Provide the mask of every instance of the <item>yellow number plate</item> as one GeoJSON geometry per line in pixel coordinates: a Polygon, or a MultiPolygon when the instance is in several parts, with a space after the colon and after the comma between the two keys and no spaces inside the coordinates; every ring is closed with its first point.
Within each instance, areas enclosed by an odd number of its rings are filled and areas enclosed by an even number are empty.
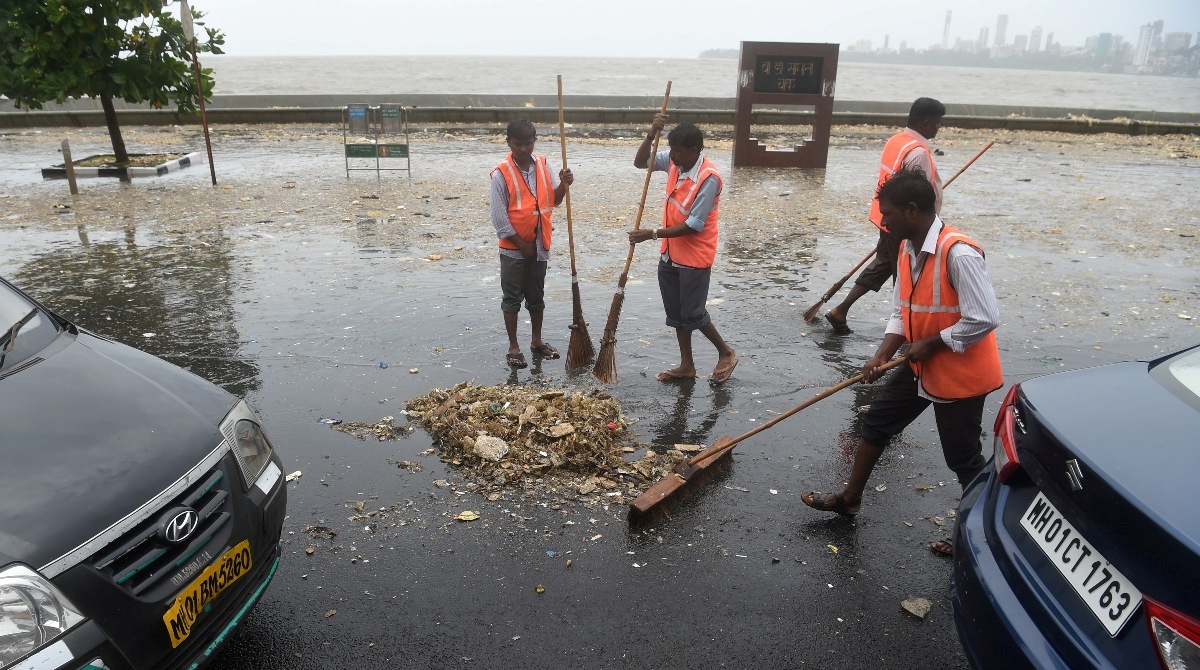
{"type": "Polygon", "coordinates": [[[243,540],[238,545],[227,551],[207,568],[187,587],[177,597],[174,603],[163,617],[173,648],[177,647],[186,640],[190,633],[193,625],[206,606],[210,603],[222,592],[252,568],[252,559],[248,540],[243,540]]]}

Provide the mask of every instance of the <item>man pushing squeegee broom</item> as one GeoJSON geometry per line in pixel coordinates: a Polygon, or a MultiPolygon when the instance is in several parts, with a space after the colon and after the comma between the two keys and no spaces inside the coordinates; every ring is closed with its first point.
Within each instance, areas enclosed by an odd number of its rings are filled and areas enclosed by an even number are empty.
{"type": "MultiPolygon", "coordinates": [[[[869,383],[881,378],[888,369],[896,368],[865,414],[849,482],[841,492],[826,494],[814,492],[804,493],[802,502],[816,510],[850,516],[858,515],[868,478],[887,444],[932,404],[945,460],[964,488],[982,469],[982,416],[986,395],[1004,384],[994,331],[999,323],[999,309],[986,268],[982,248],[962,232],[944,224],[935,212],[935,192],[924,172],[903,169],[878,189],[877,197],[885,225],[901,239],[892,315],[880,346],[858,376],[845,381],[784,414],[737,438],[722,437],[708,448],[678,466],[666,479],[659,481],[631,503],[631,515],[638,516],[649,512],[732,451],[733,445],[773,425],[821,399],[859,381],[869,383]],[[903,358],[891,360],[905,342],[910,346],[903,358]]],[[[948,553],[953,549],[943,540],[932,545],[937,552],[948,553]]]]}

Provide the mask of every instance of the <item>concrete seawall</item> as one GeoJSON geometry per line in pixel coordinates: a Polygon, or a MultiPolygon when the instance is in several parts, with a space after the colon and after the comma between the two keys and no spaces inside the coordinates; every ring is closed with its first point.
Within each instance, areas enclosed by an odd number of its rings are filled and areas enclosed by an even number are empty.
{"type": "MultiPolygon", "coordinates": [[[[354,103],[399,103],[408,107],[411,124],[468,123],[503,123],[522,116],[538,123],[558,123],[556,96],[462,95],[242,95],[216,96],[206,108],[209,122],[228,124],[289,123],[304,124],[341,124],[341,106],[354,103]]],[[[1200,134],[1200,113],[951,104],[943,124],[950,127],[1087,133],[1154,134],[1200,134]]],[[[646,122],[661,105],[661,99],[633,96],[565,96],[564,101],[565,116],[569,123],[637,124],[646,122]]],[[[82,99],[47,105],[41,110],[16,109],[10,101],[0,102],[0,128],[96,126],[105,124],[98,100],[82,99]]],[[[833,125],[904,125],[909,103],[858,101],[835,101],[833,125]]],[[[670,110],[674,120],[698,123],[733,125],[735,98],[680,97],[671,99],[670,110]]],[[[198,124],[200,115],[115,102],[121,123],[139,125],[198,124]]],[[[812,123],[812,111],[801,108],[762,108],[754,111],[755,125],[806,125],[812,123]]]]}

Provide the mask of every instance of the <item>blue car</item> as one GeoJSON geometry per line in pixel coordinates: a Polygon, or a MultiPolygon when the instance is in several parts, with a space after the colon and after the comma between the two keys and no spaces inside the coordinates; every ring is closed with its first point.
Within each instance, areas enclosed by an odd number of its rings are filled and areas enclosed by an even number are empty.
{"type": "Polygon", "coordinates": [[[975,669],[1062,668],[1200,669],[1200,414],[1200,350],[1200,345],[1156,360],[1123,363],[1044,376],[1012,386],[995,421],[994,459],[964,493],[957,516],[952,590],[957,629],[967,657],[975,669]]]}

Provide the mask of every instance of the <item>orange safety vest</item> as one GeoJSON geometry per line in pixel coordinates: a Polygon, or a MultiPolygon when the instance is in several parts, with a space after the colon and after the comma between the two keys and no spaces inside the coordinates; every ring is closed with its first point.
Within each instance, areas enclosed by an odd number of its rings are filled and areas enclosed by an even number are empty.
{"type": "Polygon", "coordinates": [[[672,262],[685,266],[701,269],[711,267],[715,259],[718,239],[718,211],[719,195],[724,183],[709,158],[704,156],[695,180],[680,183],[678,167],[673,163],[669,166],[663,219],[664,227],[670,227],[685,222],[704,180],[711,176],[717,180],[718,194],[706,219],[703,229],[699,232],[671,238],[661,238],[660,253],[667,253],[672,262]]]}
{"type": "MultiPolygon", "coordinates": [[[[919,150],[929,154],[932,168],[932,174],[928,176],[936,191],[940,183],[932,155],[922,141],[906,132],[901,132],[889,139],[883,150],[876,191],[902,167],[905,157],[914,150],[919,150]]],[[[869,217],[872,223],[881,230],[887,230],[882,224],[882,216],[878,200],[873,194],[871,202],[871,208],[869,217]]]]}
{"type": "MultiPolygon", "coordinates": [[[[983,253],[982,248],[960,231],[944,225],[938,236],[936,252],[925,258],[918,270],[916,285],[912,280],[911,261],[907,245],[901,245],[897,266],[900,303],[906,338],[910,343],[937,334],[961,319],[957,290],[950,283],[948,261],[950,247],[963,242],[983,253]]],[[[922,362],[909,364],[923,389],[930,397],[947,400],[968,398],[988,393],[1004,385],[995,335],[993,331],[960,354],[948,349],[940,349],[930,358],[922,362]]]]}
{"type": "MultiPolygon", "coordinates": [[[[535,198],[510,152],[502,163],[495,168],[493,172],[499,171],[505,180],[508,191],[508,217],[517,234],[523,239],[532,242],[536,240],[537,229],[540,224],[545,249],[550,250],[552,231],[551,215],[554,207],[554,189],[550,171],[544,156],[533,155],[533,159],[536,178],[537,193],[535,198]]],[[[518,249],[515,244],[503,238],[498,240],[499,247],[509,249],[518,249]]]]}

